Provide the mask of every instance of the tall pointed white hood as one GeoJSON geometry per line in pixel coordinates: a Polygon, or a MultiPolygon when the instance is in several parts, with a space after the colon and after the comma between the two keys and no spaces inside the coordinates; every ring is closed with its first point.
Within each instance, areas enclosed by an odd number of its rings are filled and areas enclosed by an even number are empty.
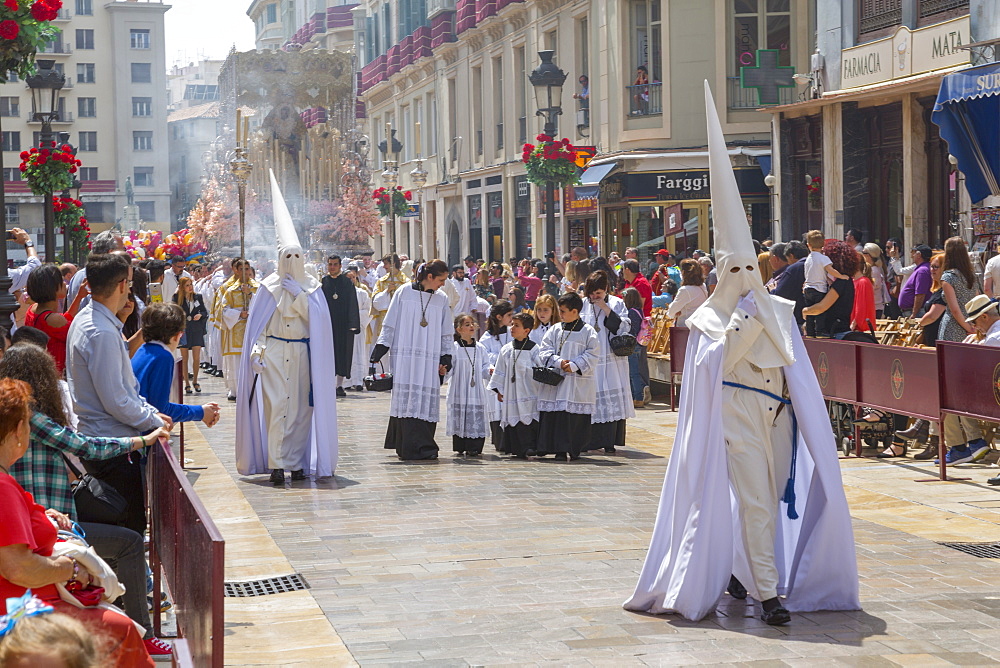
{"type": "Polygon", "coordinates": [[[278,255],[276,271],[264,281],[264,286],[275,296],[280,311],[285,312],[285,305],[290,306],[292,298],[281,285],[286,275],[291,276],[308,294],[319,288],[320,284],[315,277],[306,272],[304,254],[291,216],[272,170],[270,174],[273,213],[278,255]]]}
{"type": "Polygon", "coordinates": [[[764,287],[759,270],[747,216],[737,184],[709,83],[705,81],[705,97],[707,121],[714,247],[718,284],[709,299],[689,317],[688,323],[716,340],[723,337],[740,298],[750,292],[754,294],[757,311],[756,319],[763,324],[764,330],[755,347],[754,357],[764,363],[758,366],[782,366],[794,362],[790,332],[791,322],[784,322],[784,308],[780,318],[775,309],[775,300],[764,287]]]}

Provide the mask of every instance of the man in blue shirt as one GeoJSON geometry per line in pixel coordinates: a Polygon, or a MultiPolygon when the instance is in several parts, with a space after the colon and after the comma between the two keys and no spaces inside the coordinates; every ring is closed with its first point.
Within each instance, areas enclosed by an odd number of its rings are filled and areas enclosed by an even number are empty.
{"type": "MultiPolygon", "coordinates": [[[[92,254],[87,261],[86,270],[92,301],[80,311],[71,324],[68,337],[66,371],[75,411],[79,419],[79,431],[86,436],[129,437],[142,435],[162,426],[171,429],[173,422],[169,416],[162,414],[140,396],[138,382],[133,372],[122,332],[123,323],[116,315],[128,301],[132,269],[128,259],[120,255],[92,254]]],[[[144,482],[139,463],[139,457],[131,453],[103,461],[83,461],[87,471],[116,489],[129,502],[125,526],[141,534],[145,532],[146,524],[144,482]]]]}
{"type": "MultiPolygon", "coordinates": [[[[808,247],[800,241],[791,241],[784,245],[783,251],[785,259],[788,263],[784,269],[777,277],[776,285],[770,292],[795,303],[794,315],[800,327],[805,323],[802,314],[804,303],[803,293],[805,260],[809,253],[808,247]]],[[[772,253],[781,244],[775,244],[772,248],[772,253]]]]}
{"type": "Polygon", "coordinates": [[[131,361],[132,368],[139,382],[141,395],[151,404],[175,422],[203,421],[208,428],[214,426],[219,418],[219,405],[213,401],[200,406],[170,403],[170,392],[173,384],[176,361],[174,354],[185,330],[186,317],[182,308],[172,303],[154,303],[147,307],[142,313],[142,332],[145,343],[138,349],[131,361]]]}

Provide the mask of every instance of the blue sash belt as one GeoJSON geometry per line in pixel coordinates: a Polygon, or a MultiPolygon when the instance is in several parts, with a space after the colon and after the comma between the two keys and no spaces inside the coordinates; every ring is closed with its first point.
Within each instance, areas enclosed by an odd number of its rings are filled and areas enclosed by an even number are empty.
{"type": "Polygon", "coordinates": [[[307,347],[307,355],[310,367],[310,378],[309,401],[309,406],[314,408],[313,395],[313,388],[311,376],[311,352],[310,341],[309,337],[303,338],[290,339],[272,335],[268,335],[267,338],[272,338],[283,342],[294,343],[304,343],[307,347]]]}
{"type": "Polygon", "coordinates": [[[785,490],[781,500],[788,505],[787,512],[788,518],[794,520],[799,518],[795,508],[795,493],[794,489],[798,443],[798,436],[797,421],[791,399],[785,398],[765,390],[733,382],[723,381],[724,386],[752,391],[761,394],[788,406],[790,410],[793,431],[791,457],[790,471],[785,490]]]}

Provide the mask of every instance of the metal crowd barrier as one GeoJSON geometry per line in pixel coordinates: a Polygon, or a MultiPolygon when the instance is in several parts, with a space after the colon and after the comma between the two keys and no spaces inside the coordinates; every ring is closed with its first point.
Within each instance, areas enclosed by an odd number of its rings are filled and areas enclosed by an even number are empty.
{"type": "Polygon", "coordinates": [[[150,551],[151,568],[154,575],[154,631],[159,636],[161,628],[160,610],[161,574],[166,577],[175,606],[178,634],[186,641],[194,666],[218,668],[223,667],[224,625],[224,539],[195,492],[166,441],[158,441],[151,449],[148,461],[151,530],[150,551]]]}

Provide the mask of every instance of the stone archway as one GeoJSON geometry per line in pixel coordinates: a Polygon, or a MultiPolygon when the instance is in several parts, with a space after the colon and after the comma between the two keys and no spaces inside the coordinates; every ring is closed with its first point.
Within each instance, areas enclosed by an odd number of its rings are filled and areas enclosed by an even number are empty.
{"type": "Polygon", "coordinates": [[[461,242],[459,226],[457,222],[453,220],[449,226],[448,237],[448,265],[453,266],[461,262],[461,242]]]}

